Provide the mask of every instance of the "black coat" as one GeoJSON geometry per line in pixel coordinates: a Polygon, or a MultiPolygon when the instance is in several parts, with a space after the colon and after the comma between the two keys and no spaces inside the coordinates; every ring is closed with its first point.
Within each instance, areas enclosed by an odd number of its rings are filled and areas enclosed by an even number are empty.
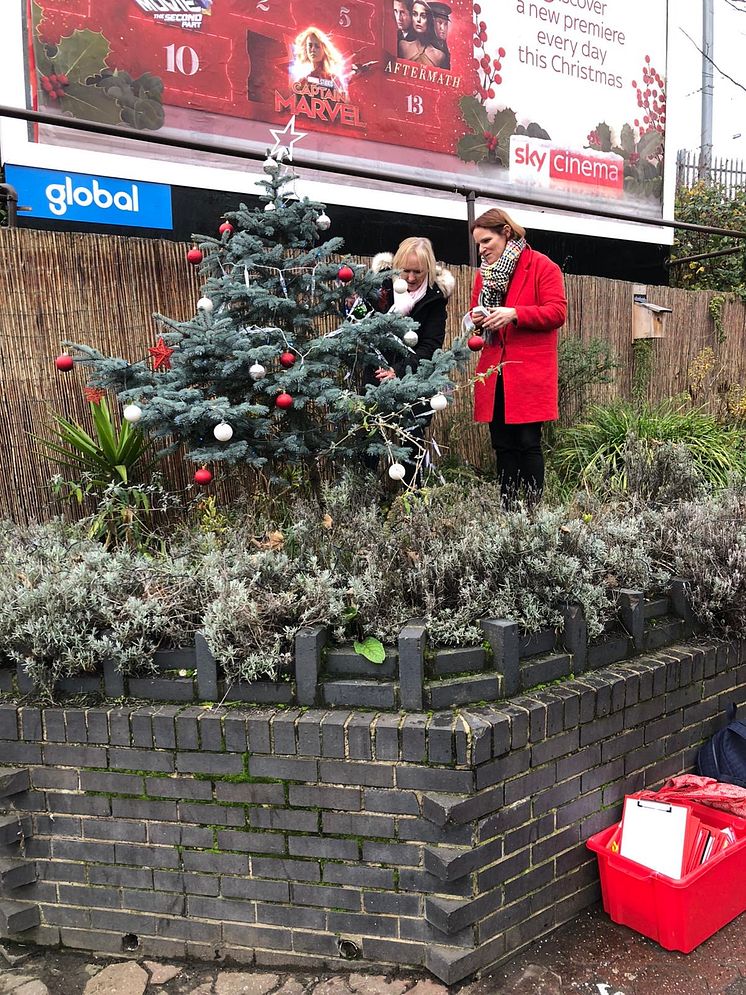
{"type": "MultiPolygon", "coordinates": [[[[398,377],[402,377],[408,367],[415,372],[421,359],[429,360],[438,349],[442,348],[445,339],[447,299],[438,286],[434,285],[428,288],[425,294],[414,306],[408,317],[419,323],[417,331],[418,342],[413,351],[403,355],[397,352],[390,364],[398,377]]],[[[383,300],[390,302],[392,293],[390,281],[385,282],[383,300]]]]}

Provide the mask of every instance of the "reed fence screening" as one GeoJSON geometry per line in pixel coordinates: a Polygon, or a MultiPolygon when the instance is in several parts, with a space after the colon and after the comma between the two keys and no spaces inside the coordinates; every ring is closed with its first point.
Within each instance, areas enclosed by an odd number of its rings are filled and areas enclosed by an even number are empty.
{"type": "MultiPolygon", "coordinates": [[[[48,480],[60,468],[41,455],[31,435],[48,434],[51,411],[85,423],[90,415],[83,396],[84,368],[63,376],[55,370],[54,359],[65,340],[84,342],[132,361],[142,360],[160,332],[154,311],[182,320],[193,315],[200,292],[199,275],[185,261],[185,244],[105,235],[0,229],[4,293],[0,309],[2,360],[0,371],[4,416],[0,424],[4,469],[0,477],[0,513],[21,522],[48,517],[60,510],[52,503],[48,480]]],[[[716,366],[723,371],[723,383],[746,385],[746,308],[737,298],[725,298],[721,327],[716,327],[707,307],[714,294],[661,287],[648,287],[648,300],[672,308],[665,339],[653,340],[654,364],[648,391],[651,401],[686,390],[689,364],[706,346],[713,349],[716,366]]],[[[587,276],[566,276],[570,315],[561,335],[585,341],[606,339],[620,364],[613,384],[593,388],[593,400],[630,395],[634,356],[631,332],[633,284],[587,276]]],[[[469,385],[458,391],[447,412],[437,415],[433,433],[439,443],[473,464],[482,465],[490,457],[487,427],[471,424],[469,385]]],[[[459,334],[461,318],[468,308],[472,275],[468,267],[452,267],[457,283],[449,308],[449,339],[459,334]]],[[[193,464],[177,455],[167,462],[167,480],[190,495],[193,464]]],[[[228,498],[246,486],[246,473],[221,471],[218,475],[219,494],[228,498]]]]}

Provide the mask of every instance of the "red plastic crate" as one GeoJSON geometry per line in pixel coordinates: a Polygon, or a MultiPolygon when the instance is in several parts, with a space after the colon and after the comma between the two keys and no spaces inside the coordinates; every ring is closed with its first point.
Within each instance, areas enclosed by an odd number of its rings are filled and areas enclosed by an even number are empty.
{"type": "Polygon", "coordinates": [[[736,836],[736,842],[680,879],[674,879],[646,868],[608,849],[608,844],[617,828],[616,824],[592,836],[586,845],[597,854],[604,909],[613,921],[627,926],[659,943],[663,948],[688,953],[746,909],[746,820],[700,804],[676,800],[675,804],[685,804],[706,824],[717,829],[732,827],[736,836]]]}

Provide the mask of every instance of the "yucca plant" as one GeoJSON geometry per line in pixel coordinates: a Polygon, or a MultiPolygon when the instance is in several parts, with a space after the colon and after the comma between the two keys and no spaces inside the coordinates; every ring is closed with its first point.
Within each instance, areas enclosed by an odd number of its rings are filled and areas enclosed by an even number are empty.
{"type": "Polygon", "coordinates": [[[154,461],[150,458],[150,442],[138,427],[123,420],[118,428],[104,397],[89,404],[94,432],[90,433],[81,425],[58,414],[52,413],[54,435],[50,438],[33,436],[45,455],[57,458],[71,480],[58,473],[52,478],[51,485],[54,496],[82,506],[88,498],[94,503],[93,511],[87,520],[89,537],[112,545],[127,543],[140,547],[147,546],[151,535],[144,522],[156,511],[169,505],[169,497],[159,477],[143,483],[154,461]]]}
{"type": "Polygon", "coordinates": [[[54,438],[34,437],[48,455],[55,455],[64,467],[82,478],[84,476],[95,485],[103,487],[111,483],[129,485],[133,480],[133,472],[137,468],[142,475],[148,467],[140,465],[151,443],[140,429],[124,420],[118,429],[105,398],[89,404],[93,426],[94,435],[89,434],[83,426],[58,414],[52,413],[54,438]]]}
{"type": "Polygon", "coordinates": [[[553,465],[563,480],[590,489],[626,490],[628,485],[627,458],[630,442],[635,441],[637,451],[646,449],[651,456],[664,445],[676,444],[685,447],[697,471],[706,482],[715,487],[723,487],[733,477],[743,479],[746,475],[746,434],[740,429],[724,425],[703,409],[690,407],[678,398],[669,398],[657,404],[637,406],[625,401],[593,406],[582,423],[564,431],[552,456],[553,465]]]}

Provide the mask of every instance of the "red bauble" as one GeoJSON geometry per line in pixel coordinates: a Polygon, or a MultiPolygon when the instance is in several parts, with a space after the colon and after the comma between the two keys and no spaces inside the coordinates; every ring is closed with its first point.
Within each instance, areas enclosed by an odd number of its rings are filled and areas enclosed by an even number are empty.
{"type": "Polygon", "coordinates": [[[232,224],[226,221],[220,225],[218,230],[220,234],[233,234],[234,229],[232,224]]]}
{"type": "Polygon", "coordinates": [[[296,356],[292,352],[286,351],[281,354],[279,361],[281,365],[285,368],[289,368],[293,366],[296,361],[296,356]]]}
{"type": "Polygon", "coordinates": [[[193,478],[195,483],[202,486],[208,485],[213,480],[213,476],[210,470],[206,467],[202,467],[196,471],[193,478]]]}
{"type": "Polygon", "coordinates": [[[186,257],[188,262],[193,265],[197,265],[201,263],[203,259],[203,254],[201,250],[197,248],[191,248],[187,253],[186,257]]]}
{"type": "Polygon", "coordinates": [[[67,354],[62,354],[55,359],[55,365],[58,371],[67,372],[73,369],[74,365],[73,357],[67,354]]]}
{"type": "Polygon", "coordinates": [[[276,406],[282,409],[289,409],[293,404],[293,397],[287,393],[283,392],[278,395],[275,401],[276,406]]]}
{"type": "Polygon", "coordinates": [[[481,351],[485,344],[484,338],[480,335],[474,334],[468,340],[467,345],[470,350],[476,352],[481,351]]]}
{"type": "Polygon", "coordinates": [[[343,283],[348,283],[354,279],[354,272],[351,267],[345,265],[341,266],[338,272],[338,279],[343,283]]]}

